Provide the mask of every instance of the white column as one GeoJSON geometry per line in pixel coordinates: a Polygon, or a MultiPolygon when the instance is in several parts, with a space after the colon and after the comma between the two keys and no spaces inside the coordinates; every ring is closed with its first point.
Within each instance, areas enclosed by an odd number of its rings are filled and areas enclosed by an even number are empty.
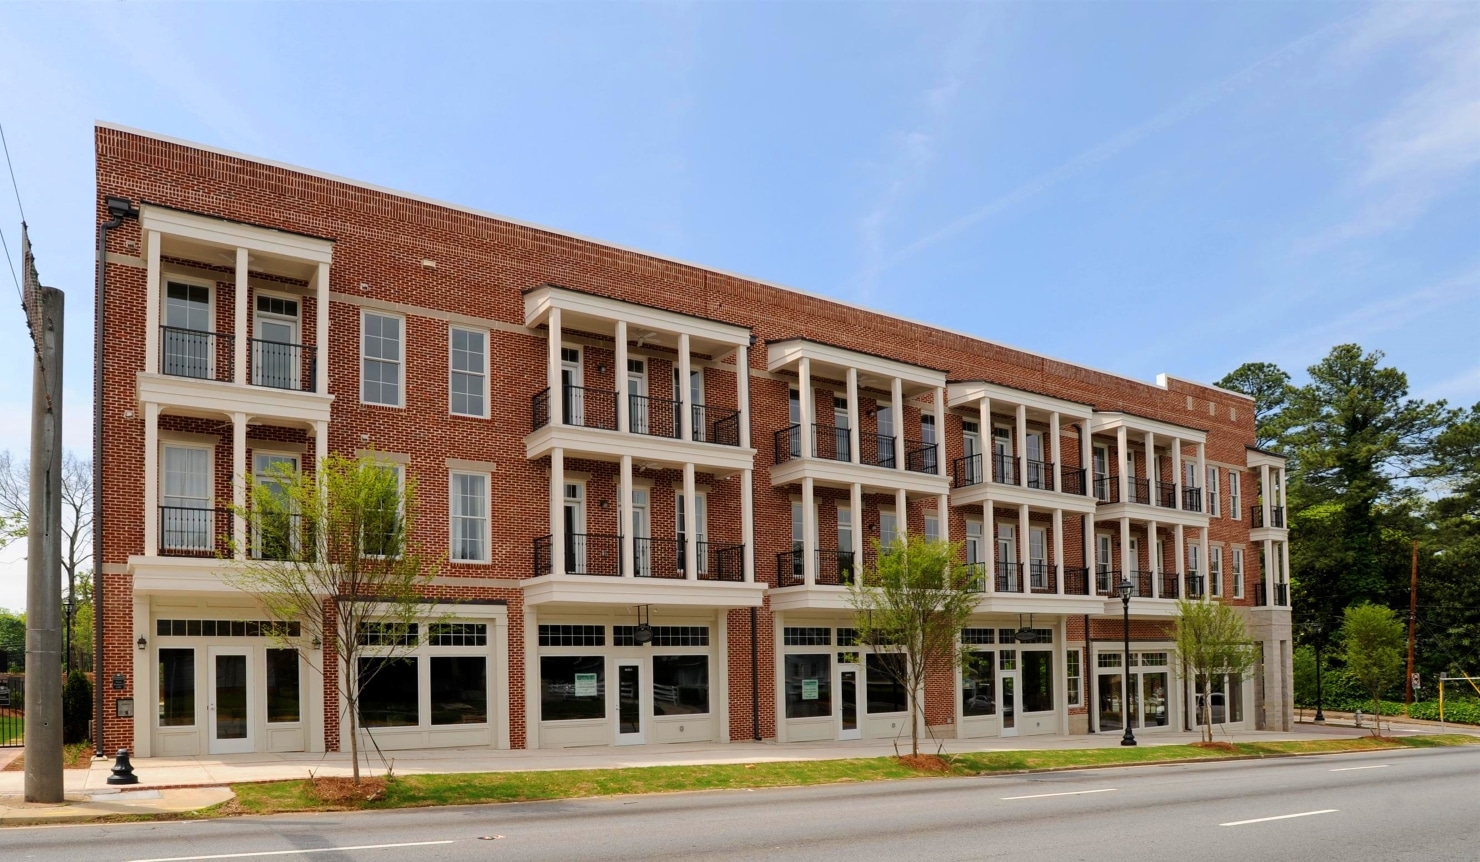
{"type": "MultiPolygon", "coordinates": [[[[614,366],[615,374],[617,429],[623,432],[630,431],[630,394],[628,386],[628,328],[625,320],[617,320],[615,324],[615,357],[614,366]]],[[[622,532],[629,531],[630,521],[624,521],[622,532]]]]}
{"type": "Polygon", "coordinates": [[[1128,493],[1127,466],[1127,429],[1122,425],[1116,429],[1117,451],[1114,459],[1119,462],[1115,472],[1118,476],[1118,484],[1119,502],[1124,503],[1129,502],[1128,493]]]}
{"type": "MultiPolygon", "coordinates": [[[[1286,507],[1286,495],[1285,470],[1281,468],[1273,472],[1278,490],[1278,502],[1281,507],[1286,507]]],[[[1284,524],[1287,529],[1289,514],[1288,509],[1284,512],[1285,518],[1284,524]]],[[[1273,526],[1271,522],[1266,522],[1268,526],[1273,526]]]]}
{"type": "Polygon", "coordinates": [[[1057,593],[1063,595],[1065,591],[1064,578],[1065,569],[1063,562],[1064,547],[1063,540],[1063,510],[1056,507],[1053,511],[1053,541],[1054,569],[1056,573],[1057,593]]]}
{"type": "Polygon", "coordinates": [[[947,543],[950,539],[949,531],[950,513],[949,495],[943,494],[938,496],[936,506],[939,536],[940,541],[947,543]]]}
{"type": "Polygon", "coordinates": [[[321,394],[329,393],[329,366],[331,356],[329,342],[330,308],[330,264],[321,262],[317,268],[314,280],[316,303],[315,347],[315,370],[314,391],[321,394]]]}
{"type": "MultiPolygon", "coordinates": [[[[246,478],[250,469],[247,460],[247,416],[243,413],[233,413],[232,417],[233,433],[233,450],[231,476],[233,495],[233,505],[239,513],[246,508],[246,478]]],[[[233,537],[236,548],[233,557],[238,560],[245,559],[247,534],[245,520],[239,516],[233,516],[233,537]]]]}
{"type": "MultiPolygon", "coordinates": [[[[904,440],[905,436],[904,402],[902,394],[902,381],[898,378],[892,378],[891,383],[891,409],[894,419],[894,434],[895,468],[902,470],[906,469],[904,440]]],[[[904,524],[902,511],[899,516],[900,525],[904,524]]]]}
{"type": "Polygon", "coordinates": [[[1050,414],[1051,458],[1053,462],[1052,489],[1056,492],[1062,492],[1062,462],[1060,416],[1059,412],[1055,411],[1050,414]]]}
{"type": "Polygon", "coordinates": [[[1129,579],[1135,564],[1130,555],[1130,524],[1128,516],[1119,518],[1121,557],[1121,580],[1129,579]]]}
{"type": "MultiPolygon", "coordinates": [[[[947,457],[945,415],[945,388],[937,387],[934,394],[934,416],[937,450],[936,454],[937,474],[943,477],[947,475],[947,457]]],[[[942,539],[945,535],[944,517],[942,514],[942,539]]]]}
{"type": "MultiPolygon", "coordinates": [[[[1201,442],[1197,444],[1197,471],[1196,480],[1197,486],[1203,488],[1203,498],[1201,502],[1201,511],[1205,514],[1211,514],[1212,510],[1211,501],[1205,496],[1212,491],[1207,484],[1207,478],[1205,451],[1206,447],[1205,443],[1201,442]]],[[[1204,538],[1204,547],[1206,550],[1206,542],[1204,538]]]]}
{"type": "Polygon", "coordinates": [[[1152,597],[1161,597],[1160,573],[1162,568],[1162,561],[1156,551],[1156,544],[1158,525],[1156,521],[1149,521],[1147,525],[1147,536],[1149,569],[1152,573],[1152,597]]]}
{"type": "Polygon", "coordinates": [[[804,584],[808,587],[815,586],[817,575],[817,544],[816,540],[817,518],[814,491],[814,481],[809,475],[802,478],[802,501],[803,523],[804,584]]]}
{"type": "Polygon", "coordinates": [[[1086,494],[1093,497],[1095,492],[1092,484],[1094,477],[1092,460],[1093,456],[1092,440],[1089,417],[1085,417],[1080,426],[1080,459],[1083,472],[1086,494]]]}
{"type": "Polygon", "coordinates": [[[144,530],[144,554],[149,557],[158,556],[159,490],[159,447],[158,428],[159,406],[156,402],[144,402],[144,488],[145,494],[143,518],[144,530]]]}
{"type": "Polygon", "coordinates": [[[855,464],[861,463],[858,400],[858,376],[856,368],[848,367],[846,374],[846,395],[849,432],[850,461],[855,464]]]}
{"type": "MultiPolygon", "coordinates": [[[[563,449],[558,447],[551,450],[550,474],[549,527],[551,539],[550,551],[551,573],[558,575],[565,573],[565,557],[564,490],[564,466],[563,449]]],[[[559,397],[551,398],[552,404],[558,403],[559,397]]],[[[552,310],[552,315],[558,314],[558,310],[552,310]]],[[[553,342],[558,345],[558,338],[553,342]]]]}
{"type": "Polygon", "coordinates": [[[739,443],[742,448],[749,448],[751,444],[749,381],[749,359],[748,346],[743,344],[736,349],[736,376],[737,408],[739,412],[739,443]]]}
{"type": "Polygon", "coordinates": [[[1029,507],[1023,503],[1019,508],[1017,536],[1018,550],[1018,558],[1021,574],[1021,588],[1025,594],[1031,594],[1030,577],[1030,552],[1029,529],[1030,520],[1029,515],[1029,507]]]}
{"type": "Polygon", "coordinates": [[[1016,422],[1014,450],[1018,465],[1016,485],[1025,486],[1027,469],[1026,458],[1026,407],[1019,403],[1016,407],[1016,422]]]}
{"type": "MultiPolygon", "coordinates": [[[[1147,430],[1144,439],[1146,466],[1146,474],[1148,478],[1149,492],[1152,496],[1150,501],[1152,505],[1156,505],[1159,500],[1158,495],[1161,482],[1161,475],[1155,460],[1155,436],[1153,432],[1147,430]]],[[[1175,476],[1172,483],[1175,484],[1175,476]]]]}
{"type": "Polygon", "coordinates": [[[804,357],[799,360],[799,441],[801,457],[814,457],[813,435],[813,393],[811,379],[810,358],[804,357]]]}
{"type": "Polygon", "coordinates": [[[1081,522],[1084,532],[1083,540],[1084,548],[1084,557],[1087,569],[1087,586],[1090,595],[1094,595],[1096,591],[1098,561],[1097,557],[1098,549],[1093,517],[1089,515],[1082,515],[1081,522]]]}
{"type": "Polygon", "coordinates": [[[741,470],[741,490],[743,561],[745,582],[751,583],[755,582],[754,550],[753,472],[753,471],[749,468],[741,470]]]}
{"type": "Polygon", "coordinates": [[[685,532],[684,559],[686,578],[692,581],[698,579],[697,516],[695,477],[695,468],[693,462],[685,462],[683,471],[685,532]]]}
{"type": "Polygon", "coordinates": [[[1180,574],[1181,595],[1185,596],[1189,595],[1188,587],[1190,583],[1185,550],[1184,529],[1183,525],[1178,524],[1174,526],[1174,551],[1177,560],[1176,569],[1180,574]]]}
{"type": "MultiPolygon", "coordinates": [[[[1173,437],[1171,446],[1172,452],[1172,484],[1177,487],[1181,487],[1184,481],[1182,461],[1182,440],[1178,437],[1173,437]]],[[[1176,508],[1181,509],[1181,500],[1176,500],[1176,508]]],[[[1179,563],[1179,567],[1185,567],[1185,563],[1179,563]]]]}
{"type": "Polygon", "coordinates": [[[997,538],[994,520],[994,507],[992,501],[983,502],[983,534],[985,573],[985,592],[995,592],[996,558],[997,538]]]}
{"type": "MultiPolygon", "coordinates": [[[[633,529],[633,503],[632,458],[630,454],[622,454],[620,462],[618,485],[618,510],[619,524],[617,532],[620,537],[620,555],[621,575],[625,577],[636,577],[635,558],[635,537],[633,529]]],[[[625,375],[617,378],[625,384],[625,375]]],[[[624,363],[618,366],[621,370],[626,368],[624,363]]]]}
{"type": "Polygon", "coordinates": [[[909,529],[907,517],[907,496],[905,490],[901,488],[896,490],[896,516],[898,535],[906,535],[909,529]]]}
{"type": "Polygon", "coordinates": [[[1260,575],[1265,595],[1265,606],[1274,606],[1274,585],[1276,564],[1274,557],[1274,542],[1267,538],[1264,542],[1264,551],[1260,575]]]}
{"type": "Polygon", "coordinates": [[[320,420],[314,422],[314,446],[315,468],[316,474],[322,475],[323,465],[328,456],[328,421],[320,420]]]}
{"type": "Polygon", "coordinates": [[[863,519],[862,487],[860,483],[851,483],[850,488],[850,522],[853,533],[853,546],[855,557],[854,571],[862,573],[862,564],[867,541],[866,531],[863,519]]]}
{"type": "Polygon", "coordinates": [[[249,292],[248,269],[248,251],[244,248],[237,248],[235,264],[234,330],[234,383],[245,384],[248,379],[247,368],[249,330],[248,326],[249,292]]]}
{"type": "MultiPolygon", "coordinates": [[[[679,333],[678,339],[679,391],[674,393],[674,400],[680,402],[681,429],[680,434],[683,441],[693,441],[693,406],[690,402],[692,396],[690,339],[688,333],[679,333]]],[[[688,571],[691,577],[697,574],[692,569],[688,571]]]]}
{"type": "MultiPolygon", "coordinates": [[[[159,373],[160,316],[163,290],[161,271],[160,235],[158,231],[149,231],[147,237],[145,332],[145,372],[152,373],[159,373]]],[[[212,321],[213,330],[215,325],[212,321]]]]}
{"type": "Polygon", "coordinates": [[[1284,541],[1279,543],[1282,557],[1282,564],[1280,574],[1280,583],[1289,583],[1290,572],[1289,565],[1289,541],[1284,541]]]}
{"type": "Polygon", "coordinates": [[[1212,594],[1211,573],[1211,557],[1209,541],[1209,535],[1207,527],[1199,527],[1200,563],[1201,568],[1199,574],[1204,578],[1204,589],[1203,594],[1205,598],[1210,598],[1212,594]]]}
{"type": "MultiPolygon", "coordinates": [[[[549,425],[559,427],[565,420],[563,413],[563,394],[561,384],[561,343],[562,339],[561,326],[561,311],[558,307],[550,309],[547,320],[547,376],[549,425]]],[[[554,496],[552,506],[558,503],[563,507],[563,488],[556,488],[560,493],[554,496]]],[[[552,535],[554,531],[555,520],[552,515],[552,535]]],[[[563,549],[559,552],[563,555],[563,549]]]]}
{"type": "Polygon", "coordinates": [[[992,478],[993,459],[992,461],[993,444],[990,405],[990,399],[984,396],[979,403],[979,438],[980,478],[982,482],[990,483],[992,478]]]}

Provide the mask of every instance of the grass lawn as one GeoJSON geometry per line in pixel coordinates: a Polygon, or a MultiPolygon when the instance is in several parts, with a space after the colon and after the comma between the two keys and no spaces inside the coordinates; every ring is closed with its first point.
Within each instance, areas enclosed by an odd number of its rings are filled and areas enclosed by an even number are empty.
{"type": "MultiPolygon", "coordinates": [[[[94,750],[92,744],[88,742],[67,744],[64,749],[63,759],[64,769],[89,769],[94,750]]],[[[4,767],[4,771],[22,771],[24,767],[24,755],[21,755],[4,767]]]]}
{"type": "Polygon", "coordinates": [[[913,768],[891,757],[863,759],[693,766],[664,766],[618,769],[397,776],[389,782],[384,798],[358,804],[326,805],[319,801],[307,780],[235,785],[236,799],[223,805],[217,813],[262,814],[309,811],[392,808],[547,800],[600,796],[723,789],[799,786],[926,777],[983,775],[1033,770],[1180,762],[1237,757],[1257,757],[1480,744],[1480,738],[1454,734],[1390,739],[1363,738],[1236,744],[1233,751],[1181,746],[969,753],[949,756],[949,773],[913,768]]]}

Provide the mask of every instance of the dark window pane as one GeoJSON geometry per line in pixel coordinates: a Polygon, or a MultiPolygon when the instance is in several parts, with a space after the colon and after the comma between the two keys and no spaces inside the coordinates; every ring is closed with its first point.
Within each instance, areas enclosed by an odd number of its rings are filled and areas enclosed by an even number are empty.
{"type": "Polygon", "coordinates": [[[186,636],[186,620],[172,620],[172,636],[186,636]]]}
{"type": "Polygon", "coordinates": [[[430,658],[431,721],[432,725],[479,724],[488,722],[486,658],[477,656],[435,657],[430,658]]]}
{"type": "Polygon", "coordinates": [[[811,718],[831,715],[831,656],[827,654],[785,655],[786,691],[786,718],[811,718]]]}
{"type": "Polygon", "coordinates": [[[604,685],[604,658],[599,656],[542,656],[541,661],[541,720],[546,721],[604,718],[606,701],[604,685]]]}
{"type": "Polygon", "coordinates": [[[889,653],[887,654],[871,654],[866,657],[867,681],[867,713],[872,714],[902,712],[908,711],[908,701],[905,686],[896,679],[896,675],[902,675],[905,658],[903,654],[889,653]]]}
{"type": "Polygon", "coordinates": [[[1054,707],[1053,653],[1045,651],[1025,650],[1021,654],[1022,700],[1023,712],[1041,712],[1052,711],[1054,707]]]}
{"type": "Polygon", "coordinates": [[[419,722],[417,667],[417,658],[390,658],[359,658],[359,711],[361,725],[368,728],[416,726],[419,722]]]}
{"type": "Polygon", "coordinates": [[[216,620],[201,620],[202,634],[207,637],[212,637],[216,636],[216,620]]]}
{"type": "Polygon", "coordinates": [[[299,657],[297,651],[292,649],[267,649],[266,656],[267,719],[269,723],[286,722],[296,722],[300,720],[300,702],[299,657]]]}
{"type": "Polygon", "coordinates": [[[653,709],[656,716],[704,714],[709,713],[709,661],[707,656],[676,656],[654,655],[653,660],[653,709]]]}
{"type": "Polygon", "coordinates": [[[995,672],[996,666],[994,652],[978,651],[974,654],[978,660],[962,670],[962,678],[963,716],[988,716],[996,714],[995,672]]]}
{"type": "Polygon", "coordinates": [[[201,636],[202,633],[201,620],[186,620],[187,630],[187,636],[196,637],[201,636]]]}
{"type": "Polygon", "coordinates": [[[195,722],[195,678],[194,649],[159,649],[159,726],[164,727],[193,726],[195,722]]]}
{"type": "Polygon", "coordinates": [[[158,620],[156,625],[157,629],[156,632],[157,636],[169,636],[171,633],[171,624],[169,620],[165,619],[158,620]]]}

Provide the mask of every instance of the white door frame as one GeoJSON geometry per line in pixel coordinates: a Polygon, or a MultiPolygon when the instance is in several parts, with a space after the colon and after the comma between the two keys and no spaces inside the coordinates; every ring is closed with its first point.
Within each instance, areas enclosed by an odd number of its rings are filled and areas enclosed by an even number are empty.
{"type": "Polygon", "coordinates": [[[247,646],[209,646],[207,650],[207,749],[209,754],[252,753],[255,749],[255,736],[254,732],[257,704],[252,648],[247,646]],[[217,738],[217,693],[216,662],[217,656],[238,656],[242,658],[245,677],[246,711],[246,734],[244,738],[221,740],[217,738]]]}
{"type": "Polygon", "coordinates": [[[645,487],[633,487],[631,491],[632,495],[632,524],[629,525],[634,545],[634,576],[651,577],[652,551],[651,543],[641,544],[636,540],[651,540],[651,491],[645,487]]]}
{"type": "Polygon", "coordinates": [[[614,743],[618,745],[644,744],[648,716],[652,713],[651,686],[647,679],[650,672],[649,663],[646,658],[616,658],[614,662],[615,685],[611,686],[614,743]],[[622,733],[621,708],[621,670],[625,667],[636,667],[637,674],[638,731],[634,733],[622,733]]]}
{"type": "Polygon", "coordinates": [[[1002,649],[997,652],[998,674],[997,688],[999,705],[998,713],[999,717],[1000,737],[1015,737],[1019,735],[1017,720],[1022,716],[1021,703],[1020,668],[1019,662],[1020,658],[1019,650],[1013,650],[1013,670],[1002,670],[1002,649]],[[1007,716],[1010,707],[1012,718],[1012,727],[1008,726],[1007,716]],[[1011,699],[1008,695],[1008,680],[1011,680],[1011,699]]]}
{"type": "Polygon", "coordinates": [[[837,739],[842,740],[861,739],[864,716],[864,692],[866,686],[863,663],[837,663],[835,672],[834,689],[838,694],[838,708],[836,712],[837,739]],[[843,699],[842,676],[845,671],[855,673],[854,704],[855,727],[850,731],[842,727],[843,711],[843,699]]]}

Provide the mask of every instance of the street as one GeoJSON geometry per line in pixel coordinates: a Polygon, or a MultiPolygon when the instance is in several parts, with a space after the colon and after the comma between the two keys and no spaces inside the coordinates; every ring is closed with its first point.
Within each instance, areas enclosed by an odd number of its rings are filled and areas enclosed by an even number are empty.
{"type": "Polygon", "coordinates": [[[1210,862],[1227,859],[1454,860],[1480,858],[1475,826],[1480,809],[1480,748],[1451,748],[1274,760],[1108,769],[1004,777],[930,779],[811,788],[738,791],[361,813],[240,818],[167,823],[9,829],[0,833],[7,860],[122,862],[260,858],[388,862],[408,860],[644,860],[661,859],[952,860],[1015,858],[1125,862],[1191,857],[1210,862]]]}

